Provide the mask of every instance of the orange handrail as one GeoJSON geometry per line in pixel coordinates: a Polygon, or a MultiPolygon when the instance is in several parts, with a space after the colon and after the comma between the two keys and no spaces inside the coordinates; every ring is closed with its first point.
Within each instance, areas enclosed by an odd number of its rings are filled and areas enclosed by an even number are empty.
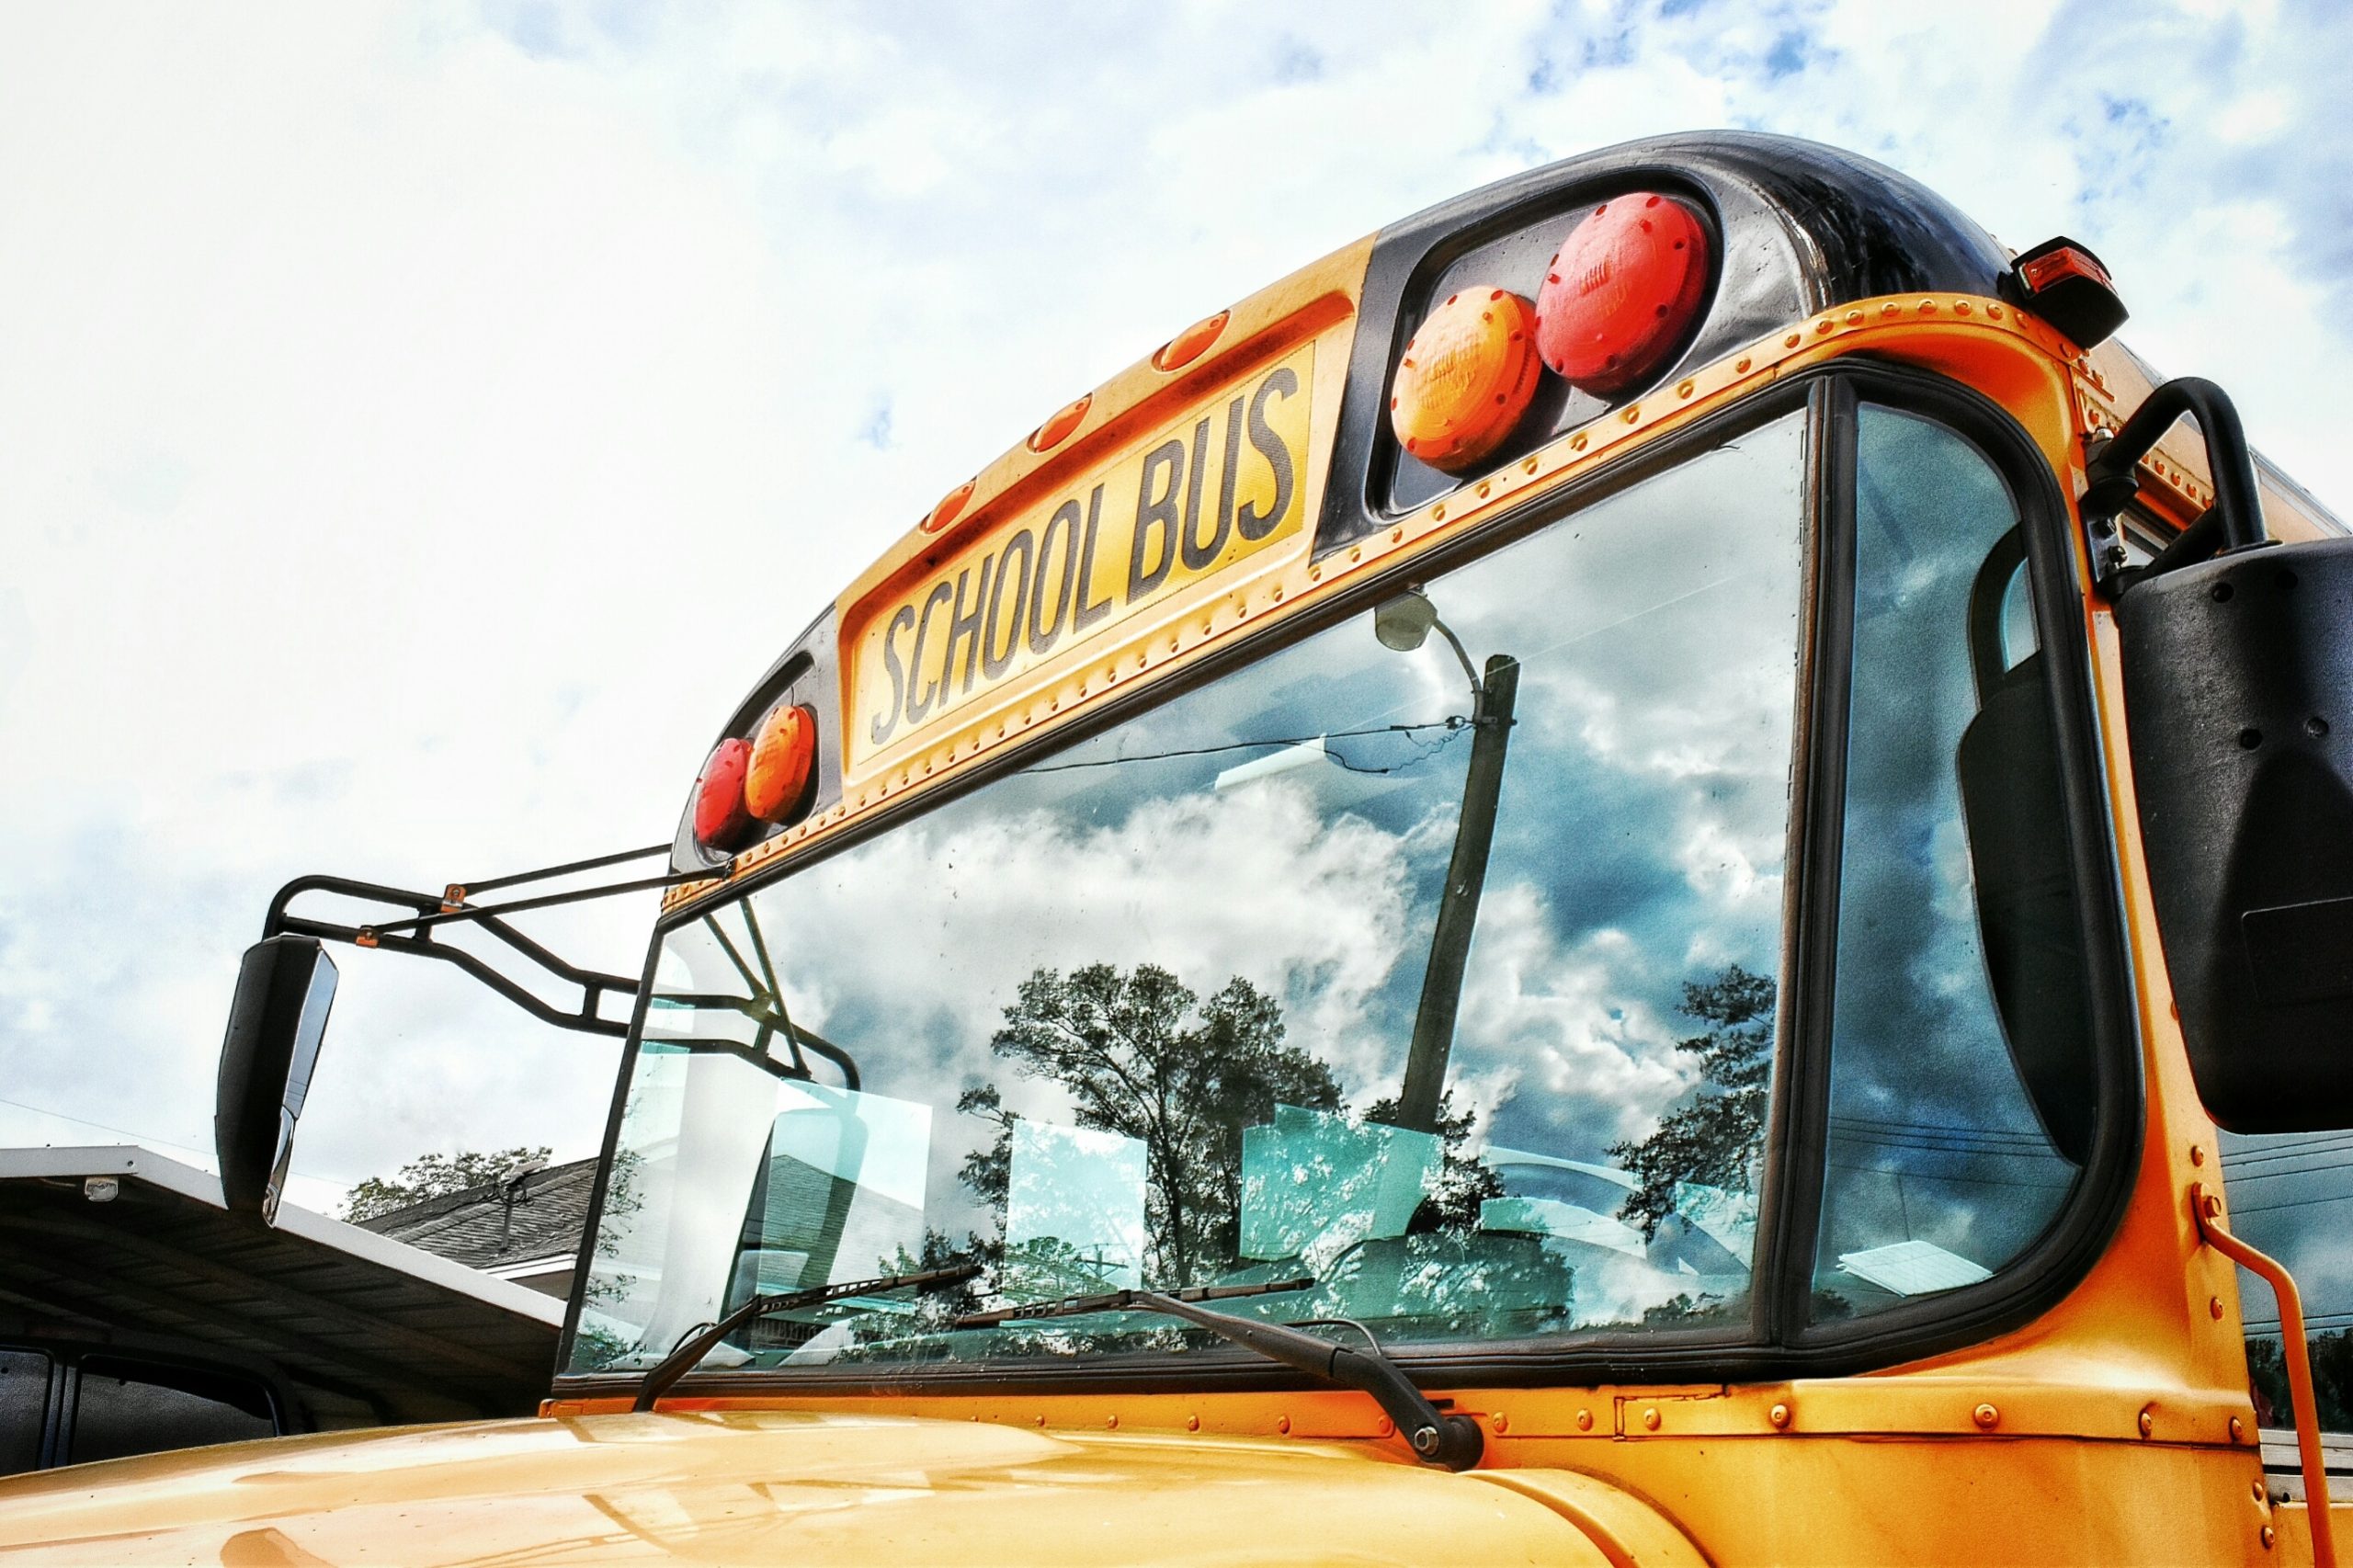
{"type": "Polygon", "coordinates": [[[2222,1199],[2200,1183],[2193,1183],[2190,1192],[2192,1211],[2202,1239],[2238,1265],[2261,1277],[2274,1291],[2279,1310],[2284,1358],[2290,1385],[2315,1568],[2337,1568],[2324,1457],[2319,1432],[2314,1390],[2299,1290],[2286,1267],[2232,1234],[2222,1221],[2222,1199]]]}

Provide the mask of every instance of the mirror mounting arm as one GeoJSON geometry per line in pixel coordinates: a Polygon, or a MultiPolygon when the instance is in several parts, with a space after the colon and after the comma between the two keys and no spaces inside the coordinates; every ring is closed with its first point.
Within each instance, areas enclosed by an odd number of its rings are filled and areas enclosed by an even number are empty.
{"type": "Polygon", "coordinates": [[[2220,386],[2202,378],[2182,377],[2159,384],[2115,435],[2087,438],[2086,489],[2079,504],[2099,596],[2111,603],[2138,582],[2225,552],[2273,543],[2265,531],[2251,454],[2236,408],[2220,386]],[[2195,418],[2206,447],[2216,501],[2143,568],[2129,568],[2118,518],[2139,494],[2138,465],[2173,425],[2186,414],[2195,418]]]}
{"type": "Polygon", "coordinates": [[[665,845],[469,883],[450,883],[440,895],[327,875],[298,877],[280,889],[268,908],[263,936],[299,935],[450,962],[472,978],[544,1022],[571,1030],[617,1038],[626,1034],[627,1023],[602,1016],[601,1004],[606,994],[634,999],[640,985],[636,979],[575,966],[513,926],[504,916],[527,910],[553,907],[710,878],[708,870],[672,874],[478,905],[466,902],[470,892],[513,887],[667,853],[665,845]],[[469,923],[509,947],[539,968],[582,993],[578,1007],[567,1009],[549,1003],[474,953],[435,940],[436,927],[469,923]],[[292,914],[288,906],[304,892],[319,892],[395,906],[414,914],[366,925],[341,924],[292,914]]]}

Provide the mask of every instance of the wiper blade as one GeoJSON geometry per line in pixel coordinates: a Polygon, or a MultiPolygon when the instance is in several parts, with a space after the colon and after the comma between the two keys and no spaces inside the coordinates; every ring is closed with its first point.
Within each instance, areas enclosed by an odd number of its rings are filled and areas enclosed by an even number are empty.
{"type": "Polygon", "coordinates": [[[1163,1293],[1127,1289],[970,1313],[955,1318],[950,1326],[957,1329],[992,1327],[1007,1322],[1081,1315],[1126,1310],[1153,1310],[1148,1301],[1161,1300],[1188,1303],[1311,1290],[1317,1281],[1305,1276],[1291,1278],[1226,1286],[1195,1287],[1163,1293]]]}
{"type": "Polygon", "coordinates": [[[965,1315],[952,1321],[953,1328],[995,1326],[1006,1322],[1124,1311],[1151,1312],[1177,1318],[1314,1378],[1370,1393],[1422,1460],[1459,1471],[1474,1466],[1483,1454],[1483,1433],[1469,1416],[1441,1412],[1364,1329],[1368,1349],[1336,1344],[1290,1326],[1262,1322],[1201,1306],[1200,1301],[1310,1289],[1315,1281],[1302,1278],[1240,1286],[1197,1288],[1170,1292],[1129,1290],[965,1315]]]}
{"type": "Polygon", "coordinates": [[[930,1269],[835,1283],[782,1293],[753,1297],[699,1334],[683,1342],[646,1374],[640,1384],[632,1409],[641,1413],[654,1408],[660,1396],[727,1335],[754,1318],[818,1305],[843,1299],[902,1289],[929,1290],[971,1279],[983,1271],[978,1262],[964,1262],[930,1269]]]}

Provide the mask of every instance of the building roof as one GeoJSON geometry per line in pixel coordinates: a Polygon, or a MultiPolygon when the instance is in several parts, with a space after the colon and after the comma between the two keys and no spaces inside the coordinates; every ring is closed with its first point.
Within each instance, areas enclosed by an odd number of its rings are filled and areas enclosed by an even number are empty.
{"type": "Polygon", "coordinates": [[[549,1388],[563,1303],[385,1236],[286,1204],[272,1223],[226,1210],[217,1176],[134,1146],[0,1150],[0,1314],[50,1332],[167,1335],[233,1356],[270,1360],[298,1384],[361,1402],[383,1420],[419,1420],[529,1412],[549,1388]]]}
{"type": "Polygon", "coordinates": [[[477,1270],[492,1271],[528,1262],[559,1257],[568,1261],[578,1252],[598,1162],[592,1158],[531,1171],[510,1180],[444,1195],[356,1221],[362,1228],[477,1270]]]}

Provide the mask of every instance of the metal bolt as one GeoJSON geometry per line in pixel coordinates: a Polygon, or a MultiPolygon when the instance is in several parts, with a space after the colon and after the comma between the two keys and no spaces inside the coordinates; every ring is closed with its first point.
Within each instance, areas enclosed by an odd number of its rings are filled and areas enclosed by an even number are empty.
{"type": "Polygon", "coordinates": [[[1790,1406],[1785,1403],[1775,1403],[1768,1411],[1768,1421],[1777,1429],[1787,1429],[1792,1417],[1790,1406]]]}
{"type": "Polygon", "coordinates": [[[1394,1435],[1395,1427],[1393,1421],[1384,1415],[1378,1421],[1376,1425],[1377,1435],[1383,1438],[1394,1435]]]}
{"type": "Polygon", "coordinates": [[[2273,1527],[2266,1525],[2260,1528],[2259,1537],[2262,1545],[2266,1551],[2273,1549],[2276,1539],[2276,1532],[2273,1527]]]}
{"type": "Polygon", "coordinates": [[[2221,1299],[2217,1296],[2210,1299],[2210,1316],[2219,1321],[2223,1315],[2224,1310],[2221,1299]]]}
{"type": "Polygon", "coordinates": [[[2154,1406],[2144,1406],[2138,1414],[2137,1422],[2138,1429],[2142,1437],[2147,1437],[2153,1435],[2154,1423],[2153,1410],[2154,1406]]]}
{"type": "Polygon", "coordinates": [[[1279,1416],[1276,1425],[1279,1433],[1287,1434],[1291,1430],[1291,1419],[1286,1415],[1279,1416]]]}
{"type": "Polygon", "coordinates": [[[2259,1503],[2267,1502],[2265,1484],[2260,1479],[2251,1483],[2251,1493],[2254,1500],[2259,1503]]]}
{"type": "Polygon", "coordinates": [[[1575,1425],[1580,1431],[1586,1431],[1591,1429],[1593,1423],[1593,1417],[1590,1410],[1579,1410],[1575,1419],[1575,1425]]]}
{"type": "Polygon", "coordinates": [[[1657,1430],[1661,1423],[1660,1414],[1654,1407],[1644,1410],[1643,1420],[1645,1429],[1657,1430]]]}
{"type": "Polygon", "coordinates": [[[1989,1403],[1981,1403],[1975,1406],[1972,1414],[1972,1418],[1975,1425],[1983,1429],[1991,1429],[1998,1424],[1999,1413],[1996,1407],[1989,1403]]]}
{"type": "Polygon", "coordinates": [[[1496,1413],[1493,1417],[1493,1428],[1499,1435],[1506,1433],[1508,1429],[1508,1420],[1506,1415],[1503,1413],[1496,1413]]]}
{"type": "Polygon", "coordinates": [[[2245,1433],[2244,1426],[2240,1418],[2234,1416],[2229,1420],[2229,1431],[2232,1441],[2240,1442],[2244,1440],[2245,1433]]]}
{"type": "Polygon", "coordinates": [[[1187,1426],[1188,1431],[1198,1431],[1200,1426],[1200,1419],[1197,1414],[1188,1416],[1187,1426]]]}
{"type": "Polygon", "coordinates": [[[2206,1157],[2204,1148],[2200,1144],[2194,1144],[2190,1146],[2189,1156],[2192,1165],[2203,1165],[2206,1157]]]}
{"type": "Polygon", "coordinates": [[[1435,1426],[1425,1426],[1419,1428],[1412,1435],[1412,1445],[1416,1452],[1426,1456],[1434,1455],[1438,1450],[1440,1440],[1440,1434],[1435,1426]]]}
{"type": "Polygon", "coordinates": [[[1119,1426],[1120,1419],[1116,1413],[1107,1416],[1107,1428],[1115,1430],[1119,1426]]]}

